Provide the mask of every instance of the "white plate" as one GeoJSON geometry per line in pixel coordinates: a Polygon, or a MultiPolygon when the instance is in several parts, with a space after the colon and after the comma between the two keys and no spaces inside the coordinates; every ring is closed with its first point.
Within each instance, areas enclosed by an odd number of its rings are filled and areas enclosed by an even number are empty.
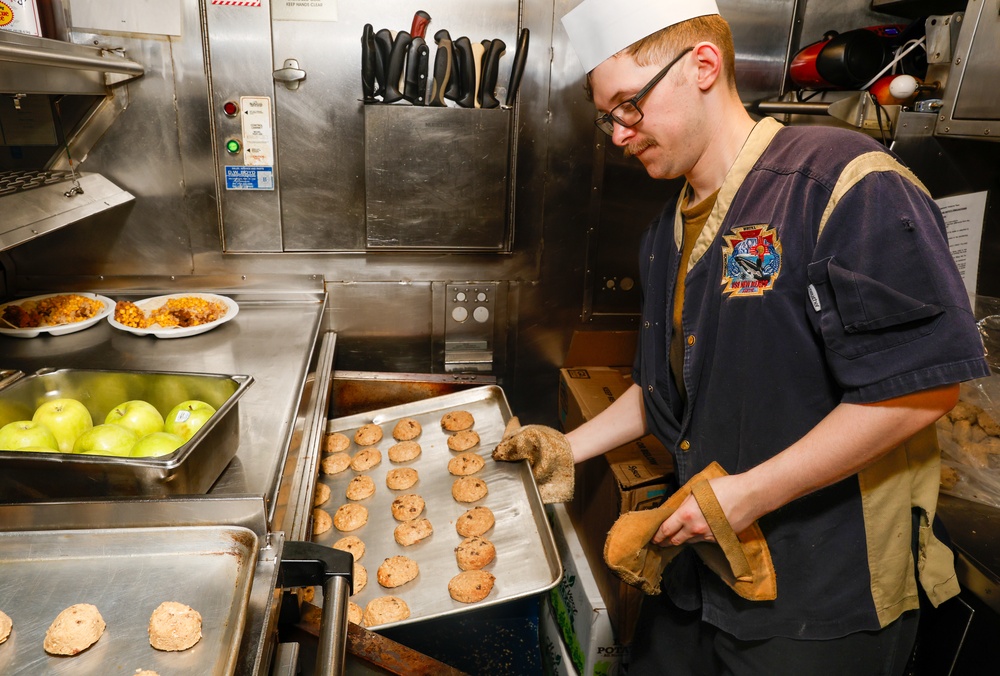
{"type": "Polygon", "coordinates": [[[227,297],[209,293],[195,293],[189,292],[169,294],[144,299],[134,302],[137,307],[147,313],[160,307],[169,299],[188,297],[195,297],[209,301],[223,303],[227,308],[226,315],[213,322],[187,327],[163,327],[156,325],[145,329],[126,326],[115,319],[113,313],[108,316],[108,321],[116,328],[137,335],[143,336],[150,335],[163,339],[187,337],[207,332],[231,320],[237,315],[239,308],[235,301],[227,297]]]}
{"type": "Polygon", "coordinates": [[[43,334],[47,334],[55,336],[73,333],[86,329],[112,314],[116,302],[107,297],[93,293],[61,292],[40,295],[13,301],[0,305],[0,315],[8,305],[20,305],[27,301],[36,301],[59,295],[78,295],[99,300],[104,304],[104,308],[93,317],[82,321],[49,326],[45,326],[17,329],[10,328],[5,325],[0,325],[0,335],[22,338],[33,338],[43,334]]]}

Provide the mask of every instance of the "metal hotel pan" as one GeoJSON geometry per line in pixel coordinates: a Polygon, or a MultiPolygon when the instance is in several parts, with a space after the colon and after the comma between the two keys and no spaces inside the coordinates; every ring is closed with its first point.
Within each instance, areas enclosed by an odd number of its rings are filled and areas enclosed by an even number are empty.
{"type": "Polygon", "coordinates": [[[64,369],[56,370],[43,369],[20,379],[0,390],[0,426],[19,420],[30,419],[36,407],[46,401],[59,398],[75,398],[86,405],[96,424],[103,423],[108,412],[122,402],[133,399],[145,399],[165,415],[177,404],[190,399],[204,400],[218,410],[184,446],[171,454],[156,458],[123,458],[106,456],[10,451],[0,451],[0,502],[62,498],[201,494],[206,493],[237,452],[239,437],[238,402],[253,381],[252,376],[156,372],[64,369]]]}
{"type": "Polygon", "coordinates": [[[110,674],[134,674],[137,669],[150,669],[164,676],[173,674],[226,675],[234,673],[258,551],[258,536],[247,528],[232,526],[200,526],[169,528],[126,528],[60,531],[29,531],[0,533],[0,609],[12,618],[13,630],[8,641],[0,645],[0,673],[8,675],[64,674],[102,676],[110,674]],[[107,625],[104,634],[93,646],[74,657],[57,657],[44,652],[43,643],[47,628],[63,608],[79,603],[95,604],[107,625]],[[147,624],[154,609],[165,600],[187,604],[202,614],[202,639],[187,651],[163,652],[150,647],[147,624]]]}
{"type": "Polygon", "coordinates": [[[500,387],[486,386],[328,421],[327,432],[342,432],[353,440],[347,452],[353,455],[361,448],[353,442],[354,432],[363,424],[375,422],[383,429],[383,439],[373,447],[382,451],[382,463],[362,473],[350,469],[335,475],[319,474],[319,482],[331,485],[331,500],[320,507],[332,515],[341,504],[347,503],[345,489],[352,477],[363,473],[372,477],[377,487],[374,496],[358,502],[368,508],[368,523],[349,534],[334,529],[312,537],[318,543],[331,546],[344,535],[356,535],[366,544],[366,552],[359,562],[368,571],[368,585],[350,598],[363,609],[370,600],[383,595],[393,595],[403,599],[411,609],[409,619],[373,628],[397,626],[476,609],[542,593],[555,586],[561,577],[561,565],[535,482],[527,463],[494,462],[489,455],[500,439],[511,412],[500,387]],[[455,530],[456,519],[468,509],[478,505],[488,506],[497,518],[494,527],[483,536],[496,545],[496,559],[484,568],[496,577],[495,586],[487,598],[477,603],[465,604],[451,599],[447,587],[449,580],[460,572],[453,549],[464,539],[455,530]],[[459,454],[447,448],[448,433],[439,426],[443,413],[463,409],[473,414],[480,444],[470,449],[487,460],[484,468],[474,475],[487,482],[488,496],[474,503],[461,503],[452,498],[451,487],[456,478],[447,471],[448,460],[459,454]],[[433,526],[433,535],[407,548],[396,543],[392,533],[398,523],[391,514],[390,504],[399,494],[418,493],[427,504],[423,515],[433,526]],[[397,441],[392,438],[393,426],[403,417],[414,417],[423,427],[417,440],[423,451],[417,459],[403,463],[390,462],[387,451],[397,441]],[[376,579],[378,566],[389,556],[404,555],[418,562],[419,577],[397,588],[382,588],[376,579]],[[390,468],[413,467],[420,473],[418,483],[410,489],[395,491],[388,489],[384,480],[390,468]]]}

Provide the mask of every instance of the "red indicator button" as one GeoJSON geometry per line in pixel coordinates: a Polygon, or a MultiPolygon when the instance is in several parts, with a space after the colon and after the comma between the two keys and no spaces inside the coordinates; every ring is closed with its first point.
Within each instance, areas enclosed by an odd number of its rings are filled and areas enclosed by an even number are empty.
{"type": "Polygon", "coordinates": [[[228,116],[232,117],[237,115],[239,111],[239,107],[235,102],[231,101],[225,102],[223,107],[224,113],[228,116]]]}

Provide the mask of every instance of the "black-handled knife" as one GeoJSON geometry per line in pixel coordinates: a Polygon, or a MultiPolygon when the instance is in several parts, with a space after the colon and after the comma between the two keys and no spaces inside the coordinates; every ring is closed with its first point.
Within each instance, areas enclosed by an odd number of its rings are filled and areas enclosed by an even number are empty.
{"type": "Polygon", "coordinates": [[[377,84],[375,95],[380,97],[384,96],[387,79],[387,70],[391,52],[393,40],[390,29],[381,29],[374,34],[375,52],[375,58],[376,66],[375,71],[377,84]]]}
{"type": "Polygon", "coordinates": [[[404,81],[403,98],[415,105],[425,105],[426,101],[428,67],[429,57],[429,48],[422,37],[412,38],[408,51],[404,81]]]}
{"type": "Polygon", "coordinates": [[[475,107],[477,74],[474,61],[473,46],[468,37],[463,36],[455,40],[453,44],[458,63],[459,96],[457,100],[460,107],[471,108],[475,107]]]}
{"type": "Polygon", "coordinates": [[[418,10],[415,14],[411,23],[410,35],[412,39],[421,38],[425,38],[426,28],[431,21],[431,17],[426,11],[418,10]]]}
{"type": "Polygon", "coordinates": [[[440,40],[435,59],[433,77],[431,85],[431,92],[428,99],[428,105],[441,107],[446,106],[445,100],[445,92],[449,85],[452,74],[453,57],[452,52],[452,45],[450,40],[440,40]]]}
{"type": "Polygon", "coordinates": [[[375,101],[375,93],[376,87],[375,83],[376,63],[376,54],[377,50],[375,46],[374,35],[374,31],[371,24],[365,24],[361,40],[362,44],[362,65],[361,69],[362,77],[362,87],[363,101],[367,103],[375,101]]]}
{"type": "Polygon", "coordinates": [[[458,54],[450,35],[446,29],[441,29],[435,33],[434,38],[439,47],[447,44],[453,60],[452,62],[451,71],[444,93],[444,98],[456,101],[461,97],[459,80],[460,72],[460,65],[458,62],[458,54]]]}
{"type": "Polygon", "coordinates": [[[529,29],[523,28],[520,32],[517,45],[512,64],[505,103],[508,107],[514,104],[523,73],[528,52],[529,40],[529,29]]]}
{"type": "Polygon", "coordinates": [[[499,103],[495,95],[499,68],[499,61],[506,49],[506,45],[501,39],[492,39],[483,58],[481,83],[479,88],[478,101],[481,108],[490,109],[498,107],[499,103]]]}
{"type": "Polygon", "coordinates": [[[404,61],[411,41],[410,35],[405,31],[399,31],[394,39],[386,71],[386,83],[382,102],[393,103],[402,99],[403,95],[399,90],[400,82],[403,72],[404,61]]]}

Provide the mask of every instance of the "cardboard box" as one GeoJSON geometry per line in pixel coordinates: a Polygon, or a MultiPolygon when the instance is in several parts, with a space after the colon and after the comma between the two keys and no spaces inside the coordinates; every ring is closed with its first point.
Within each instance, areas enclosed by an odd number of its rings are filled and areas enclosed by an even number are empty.
{"type": "Polygon", "coordinates": [[[544,676],[578,676],[567,648],[562,638],[560,628],[555,618],[554,613],[547,598],[540,604],[539,623],[539,638],[542,666],[544,676]]]}
{"type": "MultiPolygon", "coordinates": [[[[670,454],[653,435],[648,436],[576,465],[576,496],[569,510],[605,601],[619,642],[626,645],[631,642],[642,598],[642,592],[623,583],[603,562],[603,551],[606,535],[619,515],[628,511],[652,508],[660,504],[669,492],[673,466],[670,454]]],[[[559,394],[560,419],[566,432],[599,414],[627,390],[631,383],[629,378],[614,367],[579,367],[561,369],[559,394]]]]}
{"type": "MultiPolygon", "coordinates": [[[[628,649],[616,642],[607,607],[597,585],[595,577],[565,506],[560,503],[545,507],[552,524],[557,548],[563,565],[563,576],[558,585],[550,591],[548,601],[554,627],[541,628],[543,659],[546,652],[546,635],[555,648],[556,641],[562,642],[566,653],[561,652],[553,667],[562,667],[553,673],[586,676],[614,676],[624,672],[624,665],[627,660],[628,649]]],[[[550,651],[550,657],[555,657],[555,649],[550,651]]],[[[545,625],[545,620],[540,618],[540,625],[545,625]]]]}

